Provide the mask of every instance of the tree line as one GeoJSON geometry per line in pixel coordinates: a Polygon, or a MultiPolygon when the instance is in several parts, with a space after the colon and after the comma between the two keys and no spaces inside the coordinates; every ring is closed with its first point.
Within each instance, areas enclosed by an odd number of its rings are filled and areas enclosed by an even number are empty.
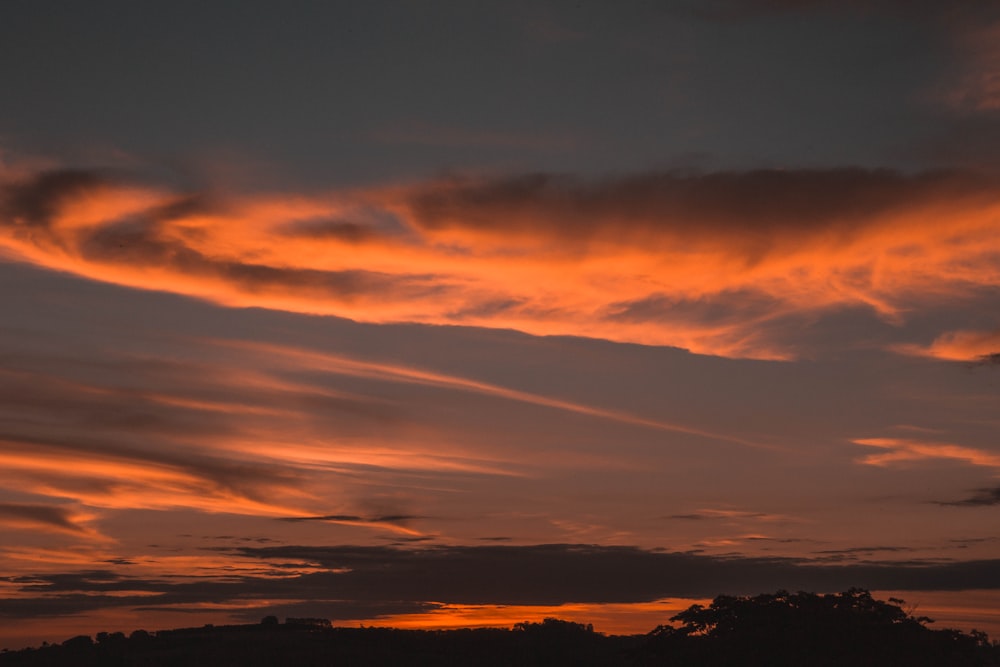
{"type": "Polygon", "coordinates": [[[754,596],[718,596],[709,606],[693,605],[648,633],[636,635],[603,635],[588,625],[551,618],[538,622],[522,622],[509,629],[414,630],[335,627],[327,619],[265,617],[260,624],[213,626],[172,630],[99,633],[93,638],[84,634],[58,644],[0,653],[0,666],[151,667],[172,665],[253,666],[290,665],[352,665],[357,667],[467,665],[487,667],[575,666],[748,667],[847,667],[1000,667],[1000,643],[992,642],[984,632],[929,628],[930,618],[913,616],[902,608],[902,599],[876,600],[868,590],[854,589],[841,593],[827,594],[779,592],[754,596]]]}

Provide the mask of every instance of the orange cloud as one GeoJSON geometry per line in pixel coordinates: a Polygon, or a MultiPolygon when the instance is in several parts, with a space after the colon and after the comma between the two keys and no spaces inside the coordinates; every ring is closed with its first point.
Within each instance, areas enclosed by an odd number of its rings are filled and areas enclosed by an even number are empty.
{"type": "Polygon", "coordinates": [[[258,497],[261,486],[289,497],[299,495],[290,479],[282,480],[279,472],[269,479],[261,478],[261,471],[237,462],[215,462],[190,454],[191,463],[187,464],[143,456],[141,452],[127,453],[108,453],[95,450],[75,452],[68,448],[7,441],[0,443],[0,477],[6,487],[36,494],[73,499],[87,506],[120,509],[161,509],[185,507],[206,511],[269,516],[283,516],[303,513],[299,507],[266,501],[258,497]],[[238,484],[227,484],[225,470],[212,470],[215,465],[231,467],[235,476],[242,476],[238,484]]]}
{"type": "Polygon", "coordinates": [[[893,348],[900,352],[917,356],[922,356],[951,361],[980,362],[989,362],[1000,358],[1000,331],[979,331],[962,330],[944,333],[927,346],[911,345],[900,345],[893,348]]]}
{"type": "Polygon", "coordinates": [[[884,438],[853,439],[854,444],[881,449],[882,453],[867,455],[858,461],[864,465],[886,466],[898,463],[917,462],[931,460],[950,460],[988,468],[1000,469],[1000,454],[985,450],[948,443],[926,442],[904,439],[884,438]]]}
{"type": "Polygon", "coordinates": [[[65,171],[7,178],[0,207],[0,251],[37,265],[119,285],[179,293],[234,307],[257,307],[336,316],[376,323],[403,322],[509,328],[539,335],[573,335],[684,348],[698,353],[770,359],[791,358],[796,352],[781,330],[845,308],[864,308],[886,321],[899,322],[909,310],[933,306],[982,287],[1000,285],[1000,237],[994,232],[1000,206],[995,182],[968,174],[932,173],[908,176],[891,171],[839,170],[734,172],[699,175],[654,173],[594,182],[542,175],[505,179],[463,179],[315,195],[207,196],[114,179],[92,172],[65,171]]]}
{"type": "MultiPolygon", "coordinates": [[[[367,510],[365,498],[375,493],[365,485],[433,477],[524,476],[528,467],[517,453],[477,451],[475,444],[445,437],[432,426],[416,424],[393,400],[333,388],[347,376],[506,396],[502,388],[412,368],[326,356],[311,351],[213,340],[207,350],[188,340],[186,350],[216,359],[212,362],[128,355],[103,362],[87,360],[88,369],[101,368],[88,382],[78,376],[72,358],[53,365],[26,353],[0,372],[0,400],[22,418],[5,422],[0,432],[0,481],[4,487],[97,508],[162,510],[180,508],[277,518],[285,517],[412,514],[413,510],[395,507],[367,510]],[[289,379],[308,370],[308,382],[289,379]]],[[[5,513],[0,509],[0,523],[22,526],[33,516],[35,529],[66,530],[73,528],[44,508],[5,513]]],[[[360,529],[418,536],[413,527],[388,521],[341,522],[360,529]]]]}

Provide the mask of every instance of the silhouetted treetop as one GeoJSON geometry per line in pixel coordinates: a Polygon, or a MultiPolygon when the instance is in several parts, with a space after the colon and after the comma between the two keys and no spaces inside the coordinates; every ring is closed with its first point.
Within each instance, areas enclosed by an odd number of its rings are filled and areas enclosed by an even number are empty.
{"type": "Polygon", "coordinates": [[[984,633],[965,634],[954,630],[933,631],[925,626],[932,619],[913,616],[901,608],[902,600],[891,599],[887,602],[875,599],[868,590],[852,589],[842,593],[828,594],[778,592],[749,597],[719,596],[708,606],[695,605],[671,618],[678,626],[660,626],[649,634],[649,650],[670,665],[766,665],[773,667],[808,664],[818,667],[905,665],[912,667],[972,666],[997,664],[997,652],[984,633]]]}
{"type": "Polygon", "coordinates": [[[738,633],[756,632],[806,625],[835,629],[843,626],[881,628],[892,626],[904,626],[910,628],[923,628],[923,623],[932,622],[928,617],[913,617],[897,605],[904,601],[895,599],[885,602],[875,599],[869,591],[855,588],[842,593],[820,595],[803,592],[791,594],[786,591],[749,597],[719,596],[706,608],[700,605],[695,605],[669,619],[681,623],[678,631],[687,634],[721,637],[738,633]]]}

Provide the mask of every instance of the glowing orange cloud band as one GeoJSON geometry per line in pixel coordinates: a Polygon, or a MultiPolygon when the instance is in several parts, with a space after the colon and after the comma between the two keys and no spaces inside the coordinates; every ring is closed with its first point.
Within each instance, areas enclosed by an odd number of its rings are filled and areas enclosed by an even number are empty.
{"type": "Polygon", "coordinates": [[[7,178],[0,207],[0,251],[32,264],[105,282],[188,295],[226,305],[331,315],[376,323],[411,322],[510,328],[541,335],[574,335],[685,348],[694,352],[739,357],[790,358],[796,351],[780,334],[791,318],[806,319],[843,308],[865,308],[888,321],[899,322],[906,311],[1000,284],[1000,197],[992,181],[965,174],[904,175],[856,170],[727,173],[698,176],[654,174],[594,183],[544,176],[509,179],[472,179],[307,196],[286,195],[207,197],[85,172],[54,172],[7,178]]]}

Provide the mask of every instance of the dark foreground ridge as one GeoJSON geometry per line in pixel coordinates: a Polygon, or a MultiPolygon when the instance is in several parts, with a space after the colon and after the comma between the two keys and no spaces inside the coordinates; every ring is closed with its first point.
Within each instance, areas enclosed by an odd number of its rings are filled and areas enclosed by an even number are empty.
{"type": "Polygon", "coordinates": [[[465,629],[440,631],[334,627],[325,619],[287,619],[283,625],[273,615],[254,625],[217,626],[150,632],[117,633],[75,637],[57,645],[0,653],[0,665],[101,666],[209,665],[213,667],[290,665],[413,666],[464,665],[489,666],[681,666],[858,667],[993,667],[1000,666],[1000,643],[991,643],[985,633],[928,629],[929,618],[911,616],[900,607],[902,600],[878,601],[866,590],[854,589],[841,594],[779,593],[747,597],[720,596],[708,607],[695,605],[671,618],[674,626],[660,626],[645,635],[620,636],[600,634],[581,624],[549,618],[540,623],[521,623],[510,629],[465,629]]]}

